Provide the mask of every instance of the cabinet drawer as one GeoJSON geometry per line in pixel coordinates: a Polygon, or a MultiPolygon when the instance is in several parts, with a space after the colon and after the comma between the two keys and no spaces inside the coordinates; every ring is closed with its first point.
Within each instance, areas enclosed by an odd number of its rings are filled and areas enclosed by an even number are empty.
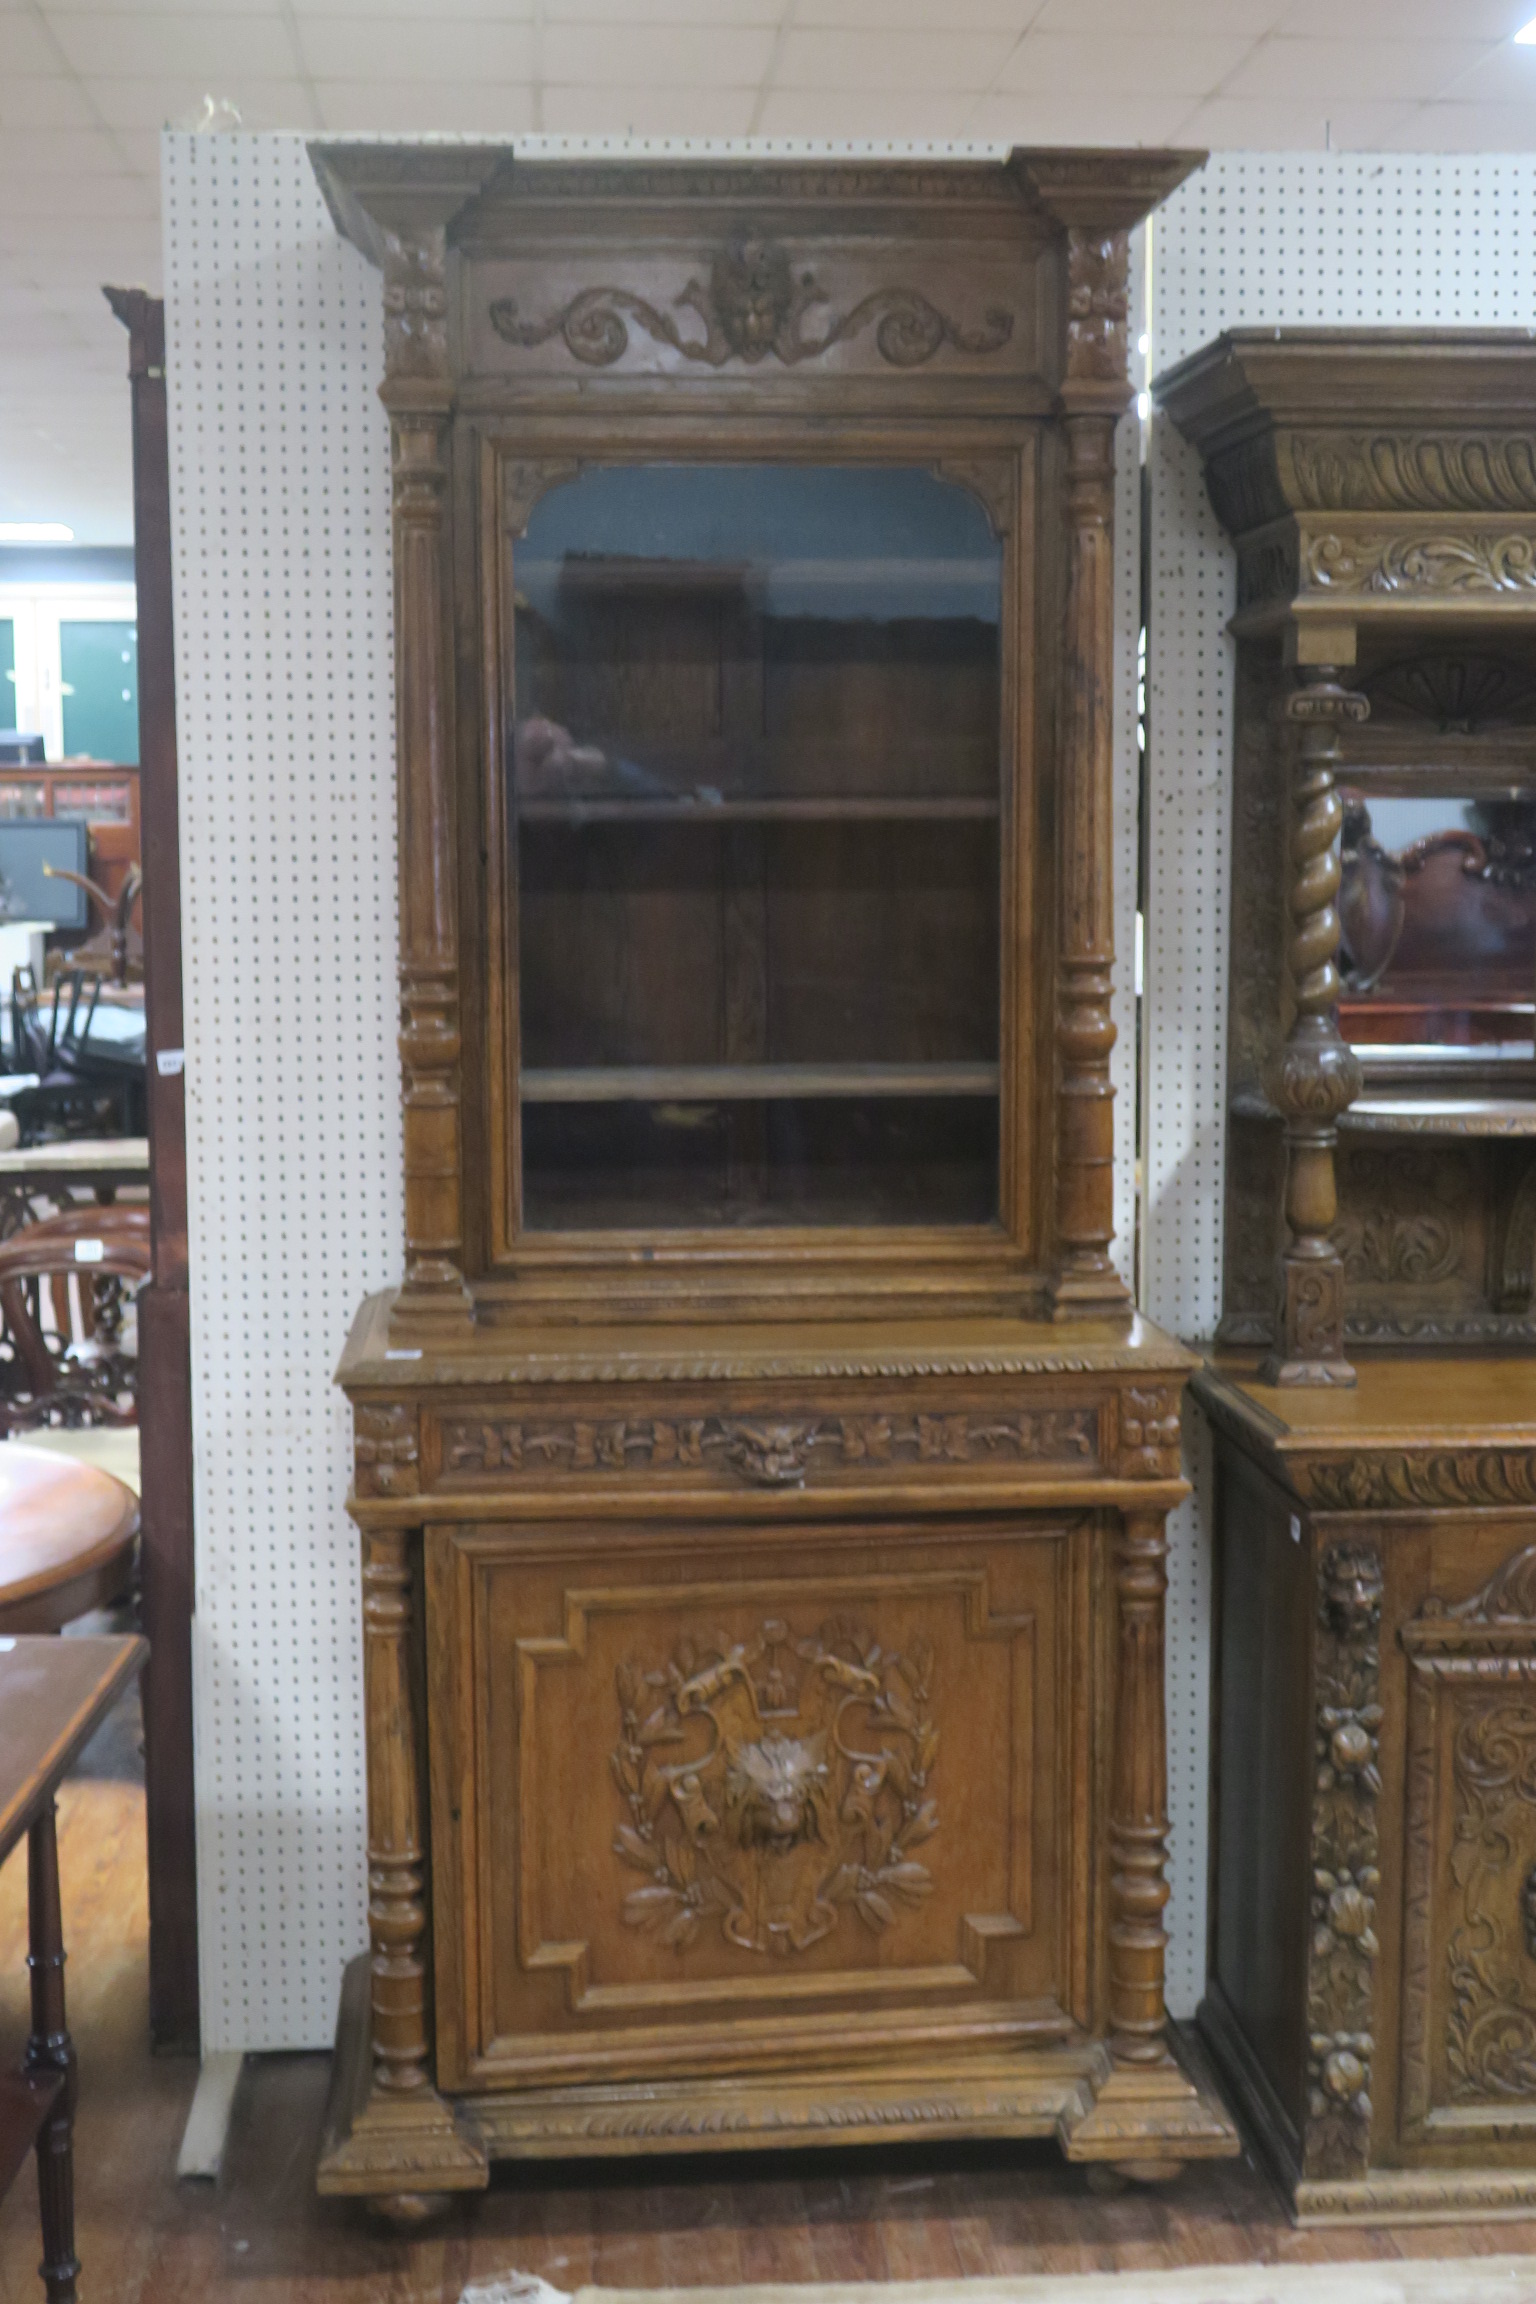
{"type": "Polygon", "coordinates": [[[1097,1549],[1091,1515],[825,1528],[433,1528],[426,1535],[439,2082],[454,2087],[735,2067],[891,2041],[1061,2035],[1086,2001],[1093,1651],[1088,1628],[1097,1549]]]}

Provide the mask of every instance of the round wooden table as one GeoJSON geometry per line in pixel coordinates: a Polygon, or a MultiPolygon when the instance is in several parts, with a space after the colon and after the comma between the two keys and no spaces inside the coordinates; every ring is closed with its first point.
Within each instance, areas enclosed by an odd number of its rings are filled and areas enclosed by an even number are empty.
{"type": "Polygon", "coordinates": [[[130,1589],[139,1519],[137,1500],[120,1480],[92,1465],[13,1441],[0,1444],[0,1634],[52,1632],[90,1609],[111,1606],[130,1589]]]}

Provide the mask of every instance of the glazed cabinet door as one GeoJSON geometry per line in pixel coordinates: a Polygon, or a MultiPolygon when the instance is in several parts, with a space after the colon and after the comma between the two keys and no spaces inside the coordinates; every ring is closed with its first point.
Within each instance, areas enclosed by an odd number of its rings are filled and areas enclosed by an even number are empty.
{"type": "Polygon", "coordinates": [[[1536,1548],[1527,1519],[1449,1527],[1429,1541],[1425,1597],[1399,1632],[1407,1666],[1404,1748],[1403,1927],[1401,1995],[1401,2137],[1405,2145],[1468,2143],[1487,2159],[1491,2147],[1517,2142],[1527,2154],[1536,2124],[1536,1548]]]}
{"type": "Polygon", "coordinates": [[[1091,1517],[1037,1515],[1010,1520],[819,1527],[429,1528],[426,1549],[438,2080],[452,2088],[746,2068],[948,2039],[1060,2039],[1088,1998],[1089,1825],[1095,1802],[1093,1693],[1104,1681],[1089,1609],[1100,1547],[1091,1517]]]}

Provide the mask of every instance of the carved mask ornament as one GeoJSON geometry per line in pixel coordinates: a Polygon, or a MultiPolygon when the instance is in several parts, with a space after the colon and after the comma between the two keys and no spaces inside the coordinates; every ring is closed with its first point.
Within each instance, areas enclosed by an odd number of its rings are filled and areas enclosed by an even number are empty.
{"type": "Polygon", "coordinates": [[[659,1672],[624,1665],[617,1678],[624,1727],[611,1764],[629,1818],[614,1838],[615,1854],[648,1879],[624,1898],[624,1918],[632,1926],[656,1929],[678,1951],[692,1943],[711,1914],[728,1942],[747,1952],[802,1953],[831,1933],[845,1904],[877,1931],[932,1892],[932,1876],[911,1852],[937,1829],[937,1808],[926,1792],[939,1738],[926,1713],[932,1657],[922,1642],[907,1656],[887,1654],[859,1627],[835,1623],[802,1640],[775,1618],[749,1644],[724,1642],[704,1657],[686,1642],[659,1672]]]}

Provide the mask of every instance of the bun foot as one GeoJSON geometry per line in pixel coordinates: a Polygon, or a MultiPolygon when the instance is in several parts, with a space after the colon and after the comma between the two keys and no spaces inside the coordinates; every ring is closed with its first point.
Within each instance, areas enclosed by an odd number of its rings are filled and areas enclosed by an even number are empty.
{"type": "Polygon", "coordinates": [[[366,2205],[373,2214],[398,2229],[412,2229],[425,2224],[446,2213],[451,2204],[452,2195],[444,2192],[408,2192],[402,2191],[368,2197],[366,2205]]]}
{"type": "Polygon", "coordinates": [[[1177,2160],[1139,2160],[1127,2159],[1112,2164],[1116,2173],[1126,2182],[1147,2185],[1167,2184],[1175,2180],[1184,2172],[1185,2163],[1177,2160]]]}

